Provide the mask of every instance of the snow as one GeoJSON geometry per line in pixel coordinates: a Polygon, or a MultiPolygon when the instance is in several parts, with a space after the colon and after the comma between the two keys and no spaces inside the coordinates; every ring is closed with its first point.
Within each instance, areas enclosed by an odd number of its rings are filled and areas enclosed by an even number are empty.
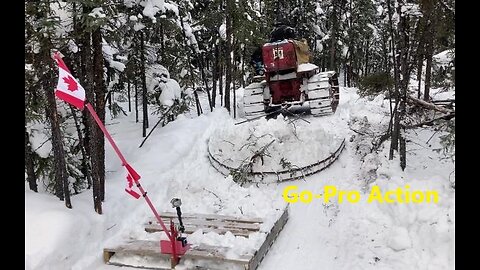
{"type": "Polygon", "coordinates": [[[423,15],[420,8],[418,4],[409,3],[405,3],[401,8],[402,16],[410,15],[411,16],[417,16],[421,17],[423,15]]]}
{"type": "Polygon", "coordinates": [[[47,127],[41,124],[32,124],[34,125],[27,126],[27,131],[29,132],[30,136],[30,141],[33,151],[41,157],[44,158],[48,157],[52,150],[52,146],[51,141],[49,135],[45,133],[47,127]]]}
{"type": "Polygon", "coordinates": [[[323,9],[319,6],[315,9],[315,13],[318,15],[320,15],[324,14],[324,13],[323,9]]]}
{"type": "Polygon", "coordinates": [[[367,23],[367,26],[372,29],[373,33],[374,38],[375,37],[379,37],[378,31],[377,29],[373,24],[367,23]]]}
{"type": "Polygon", "coordinates": [[[165,10],[168,10],[173,11],[176,16],[180,15],[179,14],[178,6],[174,4],[166,2],[165,4],[164,2],[164,6],[165,10]]]}
{"type": "Polygon", "coordinates": [[[437,64],[444,66],[449,66],[454,57],[454,50],[445,50],[433,56],[433,58],[437,64]]]}
{"type": "Polygon", "coordinates": [[[226,24],[224,23],[222,23],[219,28],[219,33],[221,38],[224,40],[226,39],[226,24]]]}
{"type": "Polygon", "coordinates": [[[145,28],[145,25],[141,23],[137,22],[134,26],[134,30],[137,31],[141,30],[141,29],[145,28]]]}
{"type": "Polygon", "coordinates": [[[102,8],[100,7],[98,8],[94,8],[90,14],[89,12],[89,16],[96,18],[105,18],[106,16],[102,8]]]}
{"type": "Polygon", "coordinates": [[[182,91],[177,81],[173,79],[167,79],[166,83],[161,83],[160,86],[162,92],[160,96],[160,102],[164,105],[168,106],[172,106],[174,102],[174,100],[180,100],[182,91]]]}
{"type": "Polygon", "coordinates": [[[298,72],[302,72],[314,70],[320,68],[316,65],[311,63],[304,63],[299,65],[298,64],[297,71],[298,72]]]}
{"type": "Polygon", "coordinates": [[[387,245],[391,248],[396,251],[399,251],[404,250],[411,247],[412,244],[406,228],[402,227],[398,227],[393,229],[392,230],[387,241],[387,245]]]}
{"type": "MultiPolygon", "coordinates": [[[[350,129],[369,128],[378,135],[384,132],[382,128],[389,120],[389,102],[381,96],[374,99],[362,98],[357,94],[357,89],[340,87],[340,105],[333,117],[307,117],[311,124],[298,122],[297,130],[311,135],[303,138],[318,147],[323,144],[321,130],[323,125],[330,132],[338,132],[347,139],[347,145],[337,161],[324,171],[298,181],[264,185],[240,187],[229,177],[224,177],[211,166],[206,155],[207,141],[222,132],[246,136],[254,128],[271,133],[278,138],[291,139],[292,129],[284,119],[261,120],[245,125],[231,125],[240,119],[233,120],[224,109],[216,109],[197,118],[194,113],[184,115],[162,128],[155,130],[142,148],[137,147],[143,139],[140,134],[141,123],[135,123],[134,113],[114,119],[107,118],[108,129],[129,162],[142,175],[141,182],[159,211],[172,211],[169,202],[172,197],[182,198],[182,212],[212,213],[263,218],[266,222],[259,233],[248,238],[229,235],[222,237],[214,233],[195,232],[188,239],[191,244],[207,243],[235,247],[230,257],[251,253],[263,241],[264,233],[279,216],[285,204],[281,196],[283,189],[289,185],[297,185],[299,189],[321,192],[326,185],[333,185],[342,190],[359,190],[365,198],[374,185],[385,191],[409,185],[411,190],[436,190],[440,196],[437,204],[394,204],[360,201],[356,204],[348,203],[314,201],[309,204],[300,203],[290,204],[289,220],[258,269],[262,270],[305,269],[455,269],[455,192],[450,183],[455,168],[453,163],[434,149],[440,148],[439,137],[445,133],[429,127],[407,131],[407,169],[400,170],[398,156],[388,161],[388,143],[375,155],[359,156],[364,151],[368,153],[371,140],[350,129]],[[373,172],[375,176],[371,182],[364,177],[364,169],[373,172]]],[[[25,185],[25,270],[62,269],[120,269],[103,263],[102,249],[128,239],[158,239],[165,236],[143,232],[142,223],[153,216],[143,200],[135,200],[124,192],[125,172],[110,146],[106,145],[106,199],[103,205],[104,215],[94,214],[90,190],[72,197],[73,209],[66,209],[61,201],[48,194],[31,192],[25,185]]],[[[289,149],[278,149],[279,153],[287,157],[289,149]]],[[[204,109],[206,97],[200,93],[204,109]]],[[[123,258],[130,262],[140,258],[123,258]]],[[[306,157],[315,153],[305,152],[306,157]]],[[[185,262],[184,270],[190,262],[185,262]]]]}
{"type": "MultiPolygon", "coordinates": [[[[199,52],[198,44],[196,38],[190,25],[188,22],[188,20],[184,20],[183,25],[183,30],[187,39],[188,46],[189,45],[194,45],[195,52],[199,52]]],[[[179,22],[177,26],[182,27],[182,26],[179,22]]]]}
{"type": "Polygon", "coordinates": [[[322,37],[326,34],[323,33],[318,25],[313,25],[313,29],[315,34],[321,37],[322,37]]]}
{"type": "Polygon", "coordinates": [[[77,53],[79,50],[78,46],[76,44],[73,40],[69,40],[68,43],[69,50],[74,53],[77,53]]]}
{"type": "Polygon", "coordinates": [[[136,3],[140,1],[138,0],[123,0],[124,3],[126,7],[131,8],[132,8],[134,4],[138,4],[136,3]]]}
{"type": "Polygon", "coordinates": [[[384,11],[383,7],[380,5],[378,6],[377,7],[377,14],[378,16],[382,16],[384,11]]]}
{"type": "Polygon", "coordinates": [[[160,11],[164,12],[164,0],[146,0],[141,3],[144,6],[143,15],[150,18],[150,19],[155,20],[155,15],[160,11]]]}
{"type": "Polygon", "coordinates": [[[320,52],[324,51],[323,50],[323,45],[321,40],[316,40],[317,51],[320,52]]]}

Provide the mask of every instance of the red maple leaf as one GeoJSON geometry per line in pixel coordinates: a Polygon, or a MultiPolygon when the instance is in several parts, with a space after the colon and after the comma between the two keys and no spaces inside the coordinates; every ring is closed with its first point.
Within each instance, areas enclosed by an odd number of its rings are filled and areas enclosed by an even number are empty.
{"type": "Polygon", "coordinates": [[[76,91],[78,90],[78,86],[74,79],[70,76],[66,76],[68,77],[63,77],[64,82],[68,85],[68,90],[73,91],[71,92],[76,91]]]}

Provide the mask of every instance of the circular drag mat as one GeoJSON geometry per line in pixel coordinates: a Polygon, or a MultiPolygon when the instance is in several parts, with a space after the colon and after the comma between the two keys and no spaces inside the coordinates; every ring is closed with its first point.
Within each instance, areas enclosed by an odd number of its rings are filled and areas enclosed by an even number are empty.
{"type": "Polygon", "coordinates": [[[260,182],[267,183],[297,179],[316,173],[326,168],[336,160],[345,146],[344,136],[335,130],[335,124],[339,119],[333,116],[319,119],[305,118],[285,118],[281,115],[276,119],[260,119],[239,125],[229,125],[217,129],[210,138],[208,144],[208,154],[212,166],[225,176],[231,174],[234,180],[242,184],[248,182],[260,182]]]}

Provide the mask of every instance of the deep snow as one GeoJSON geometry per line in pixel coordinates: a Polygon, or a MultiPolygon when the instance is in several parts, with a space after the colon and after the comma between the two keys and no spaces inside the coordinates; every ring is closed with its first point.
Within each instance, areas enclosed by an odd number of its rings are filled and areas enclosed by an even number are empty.
{"type": "MultiPolygon", "coordinates": [[[[388,122],[388,101],[381,96],[373,100],[358,97],[356,89],[341,87],[340,103],[335,117],[341,120],[337,126],[347,139],[346,149],[331,167],[302,181],[239,188],[229,177],[225,178],[210,166],[206,153],[207,141],[219,127],[233,126],[234,122],[222,108],[198,117],[187,115],[155,131],[142,148],[137,148],[141,141],[141,123],[135,123],[133,112],[127,117],[107,120],[109,130],[127,159],[142,177],[140,181],[160,211],[170,210],[169,201],[174,196],[183,200],[182,212],[213,213],[261,217],[272,223],[286,204],[281,197],[284,186],[297,184],[300,190],[309,190],[320,193],[325,185],[334,185],[339,189],[368,191],[373,184],[383,189],[395,189],[409,184],[411,189],[436,190],[440,196],[439,204],[392,204],[368,203],[364,200],[356,204],[316,201],[309,204],[298,203],[290,204],[290,219],[260,266],[259,270],[306,269],[454,269],[455,255],[455,193],[449,182],[455,179],[454,164],[432,149],[439,148],[439,136],[443,133],[427,128],[414,129],[407,134],[408,143],[407,169],[402,173],[397,156],[394,160],[388,161],[388,141],[378,156],[361,157],[361,148],[369,142],[350,129],[349,124],[366,117],[373,130],[388,122]],[[366,180],[364,171],[372,166],[378,168],[374,179],[366,180]]],[[[67,209],[52,195],[32,193],[25,184],[25,269],[121,269],[116,267],[103,265],[101,249],[127,239],[137,238],[144,239],[155,237],[144,232],[141,224],[152,216],[144,201],[134,199],[124,192],[125,172],[110,146],[106,146],[106,200],[103,205],[104,215],[94,214],[90,190],[72,198],[73,209],[67,209]]],[[[237,253],[250,252],[260,239],[230,239],[223,244],[238,246],[237,253]]],[[[205,236],[197,233],[189,238],[190,242],[222,241],[216,234],[205,236]]],[[[313,128],[318,127],[326,119],[308,118],[313,128]]]]}

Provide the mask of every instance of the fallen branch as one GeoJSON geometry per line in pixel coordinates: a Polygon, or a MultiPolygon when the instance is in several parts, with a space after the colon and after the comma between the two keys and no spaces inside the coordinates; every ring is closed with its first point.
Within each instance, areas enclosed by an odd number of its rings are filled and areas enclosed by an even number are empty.
{"type": "Polygon", "coordinates": [[[162,120],[167,116],[168,116],[168,115],[170,111],[173,107],[173,106],[169,108],[162,116],[150,131],[144,139],[140,145],[139,148],[141,148],[145,142],[149,137],[151,134],[162,120]]]}
{"type": "Polygon", "coordinates": [[[409,126],[405,126],[406,129],[409,129],[423,126],[424,125],[432,125],[435,121],[442,120],[449,120],[455,117],[455,113],[454,112],[447,115],[442,116],[428,121],[423,122],[413,125],[409,126]]]}
{"type": "Polygon", "coordinates": [[[454,113],[454,111],[440,106],[435,105],[435,104],[424,101],[411,96],[408,96],[408,100],[413,102],[419,105],[430,109],[435,110],[440,112],[449,114],[454,113]]]}
{"type": "Polygon", "coordinates": [[[445,99],[443,100],[432,100],[432,103],[455,103],[455,99],[445,99]]]}
{"type": "Polygon", "coordinates": [[[250,162],[253,163],[254,163],[256,158],[259,157],[260,157],[263,166],[264,162],[263,156],[268,154],[266,152],[267,148],[275,141],[275,139],[271,141],[271,142],[264,146],[254,153],[254,155],[250,158],[250,162]]]}

